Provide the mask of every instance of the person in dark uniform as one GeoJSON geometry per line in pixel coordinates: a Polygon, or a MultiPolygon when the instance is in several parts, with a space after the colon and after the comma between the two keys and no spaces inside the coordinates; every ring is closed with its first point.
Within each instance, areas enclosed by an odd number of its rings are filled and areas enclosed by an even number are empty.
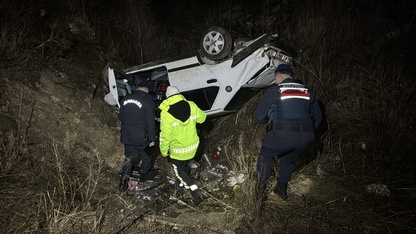
{"type": "Polygon", "coordinates": [[[121,100],[118,117],[121,122],[121,141],[124,145],[125,160],[121,170],[120,191],[125,192],[128,187],[128,181],[137,158],[139,154],[141,157],[140,181],[143,182],[154,178],[158,173],[157,169],[153,168],[151,157],[145,152],[145,147],[153,147],[155,144],[156,135],[155,130],[155,106],[152,97],[148,94],[149,90],[147,82],[140,82],[132,93],[121,100]]]}
{"type": "Polygon", "coordinates": [[[262,145],[259,153],[256,171],[256,192],[260,199],[264,199],[266,195],[266,187],[271,174],[273,159],[278,156],[278,168],[277,183],[273,191],[283,199],[287,199],[287,187],[292,175],[296,162],[302,153],[315,138],[314,130],[318,127],[322,119],[322,113],[317,99],[314,93],[299,81],[293,78],[294,73],[292,67],[287,64],[280,64],[275,71],[275,84],[268,88],[260,100],[258,105],[254,112],[255,119],[261,124],[270,123],[269,128],[262,141],[262,145]]]}

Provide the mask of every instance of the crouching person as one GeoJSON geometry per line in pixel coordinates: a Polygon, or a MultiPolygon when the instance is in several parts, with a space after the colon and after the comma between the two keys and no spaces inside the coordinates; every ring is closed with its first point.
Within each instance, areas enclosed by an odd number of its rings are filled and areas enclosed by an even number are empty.
{"type": "Polygon", "coordinates": [[[170,86],[167,88],[166,95],[167,99],[162,102],[159,107],[161,111],[160,136],[160,151],[162,156],[166,157],[170,157],[170,162],[172,165],[175,175],[179,181],[179,185],[190,190],[193,198],[193,204],[196,205],[203,201],[203,196],[195,183],[190,177],[190,162],[194,157],[197,151],[199,144],[199,138],[197,133],[196,124],[199,123],[203,123],[206,119],[206,114],[194,102],[186,100],[184,96],[180,94],[178,88],[174,86],[170,86]]]}
{"type": "Polygon", "coordinates": [[[121,177],[119,186],[120,192],[125,192],[128,188],[128,182],[133,170],[134,164],[139,154],[142,160],[140,175],[140,179],[142,182],[153,179],[158,173],[157,169],[153,168],[152,158],[145,152],[145,147],[154,147],[156,135],[155,128],[155,114],[154,116],[155,105],[151,97],[148,93],[149,89],[146,82],[142,82],[137,84],[133,93],[127,96],[122,100],[119,112],[118,117],[121,122],[121,141],[124,145],[125,159],[120,173],[121,177]]]}

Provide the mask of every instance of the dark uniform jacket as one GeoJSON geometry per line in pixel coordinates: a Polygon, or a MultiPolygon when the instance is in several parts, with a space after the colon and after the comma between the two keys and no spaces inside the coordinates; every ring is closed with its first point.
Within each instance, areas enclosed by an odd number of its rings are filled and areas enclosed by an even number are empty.
{"type": "Polygon", "coordinates": [[[148,93],[139,90],[135,90],[132,94],[127,96],[121,101],[120,106],[118,117],[121,122],[121,143],[126,144],[140,146],[145,146],[149,143],[155,140],[155,117],[154,113],[155,109],[155,105],[151,97],[148,93]]]}
{"type": "Polygon", "coordinates": [[[282,83],[273,85],[265,91],[265,93],[261,99],[254,113],[256,120],[262,124],[270,121],[274,126],[279,125],[311,126],[315,129],[317,128],[322,120],[322,113],[317,99],[314,93],[302,84],[293,79],[289,78],[284,80],[282,83]]]}

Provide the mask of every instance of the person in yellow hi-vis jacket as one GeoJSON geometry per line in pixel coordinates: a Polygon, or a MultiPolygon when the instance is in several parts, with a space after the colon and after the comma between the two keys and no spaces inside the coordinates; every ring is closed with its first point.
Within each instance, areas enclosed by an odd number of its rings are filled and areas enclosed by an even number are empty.
{"type": "Polygon", "coordinates": [[[180,94],[178,88],[174,86],[170,86],[167,88],[166,95],[167,99],[162,102],[159,107],[161,111],[160,133],[159,144],[161,155],[164,157],[170,157],[169,161],[172,165],[175,175],[176,176],[180,187],[190,190],[193,198],[193,204],[197,205],[204,200],[204,198],[194,181],[190,177],[190,162],[194,157],[197,151],[200,141],[196,127],[197,123],[203,123],[206,119],[206,113],[199,108],[194,102],[186,100],[184,96],[180,94]]]}

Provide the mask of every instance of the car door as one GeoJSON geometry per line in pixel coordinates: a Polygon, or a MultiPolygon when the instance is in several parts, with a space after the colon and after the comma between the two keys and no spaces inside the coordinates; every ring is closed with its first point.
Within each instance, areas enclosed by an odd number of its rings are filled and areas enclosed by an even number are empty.
{"type": "Polygon", "coordinates": [[[220,89],[221,83],[217,79],[214,73],[204,65],[201,65],[190,68],[178,70],[169,73],[169,81],[170,85],[178,87],[178,88],[182,95],[184,95],[186,99],[193,101],[203,110],[208,113],[215,110],[212,109],[217,98],[220,89]]]}
{"type": "Polygon", "coordinates": [[[130,84],[129,83],[130,77],[122,71],[115,69],[110,66],[108,68],[108,84],[109,92],[104,98],[107,103],[113,106],[117,106],[120,107],[120,102],[122,98],[123,98],[132,92],[131,88],[132,88],[130,84]]]}
{"type": "Polygon", "coordinates": [[[166,67],[162,66],[140,69],[119,70],[114,68],[110,66],[108,69],[108,81],[109,93],[105,97],[106,102],[111,105],[120,107],[120,101],[126,96],[132,93],[134,88],[134,84],[144,81],[148,82],[149,88],[149,93],[152,97],[157,105],[165,91],[168,84],[168,76],[166,67]]]}

